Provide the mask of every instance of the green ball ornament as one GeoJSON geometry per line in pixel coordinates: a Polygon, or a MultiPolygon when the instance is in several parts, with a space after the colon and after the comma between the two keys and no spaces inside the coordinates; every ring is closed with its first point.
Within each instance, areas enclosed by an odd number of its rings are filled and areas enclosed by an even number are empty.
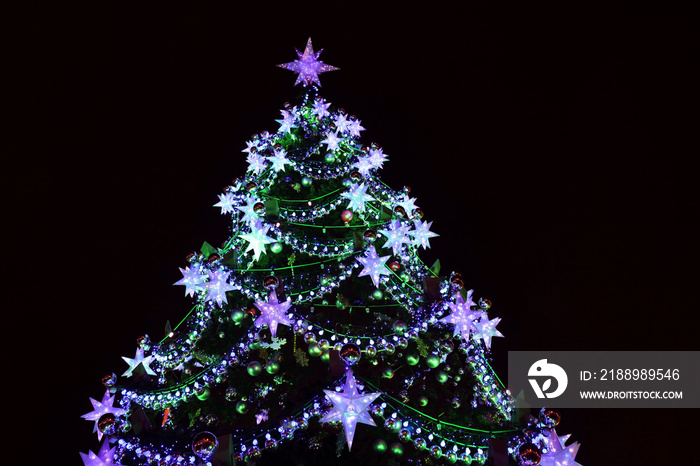
{"type": "Polygon", "coordinates": [[[271,251],[276,254],[280,253],[282,251],[283,247],[282,243],[278,242],[275,242],[270,245],[270,247],[271,251]]]}
{"type": "Polygon", "coordinates": [[[437,355],[433,353],[429,354],[426,359],[426,364],[431,368],[433,369],[439,366],[440,362],[440,357],[437,355]]]}
{"type": "Polygon", "coordinates": [[[393,330],[395,334],[399,336],[403,336],[406,331],[408,327],[406,323],[404,321],[398,320],[393,323],[393,330]]]}
{"type": "Polygon", "coordinates": [[[380,454],[382,454],[386,452],[387,448],[387,442],[382,439],[378,439],[373,443],[373,447],[374,451],[380,454]]]}
{"type": "Polygon", "coordinates": [[[437,445],[433,445],[430,450],[432,455],[436,458],[440,458],[442,455],[442,449],[437,445]]]}
{"type": "Polygon", "coordinates": [[[382,373],[382,377],[390,379],[393,377],[394,373],[394,371],[390,368],[386,368],[382,373]]]}
{"type": "Polygon", "coordinates": [[[320,357],[323,352],[317,343],[311,343],[308,348],[308,352],[310,356],[315,357],[320,357]]]}
{"type": "Polygon", "coordinates": [[[318,342],[319,347],[324,351],[329,349],[330,345],[328,340],[326,339],[320,339],[318,342]]]}
{"type": "Polygon", "coordinates": [[[348,188],[352,185],[352,181],[348,178],[346,178],[342,180],[342,185],[347,188],[348,188]]]}
{"type": "Polygon", "coordinates": [[[300,191],[301,187],[301,184],[298,182],[297,182],[293,184],[292,187],[295,191],[300,191]]]}
{"type": "Polygon", "coordinates": [[[198,393],[197,392],[196,396],[199,400],[203,401],[207,400],[210,396],[211,393],[209,388],[207,387],[206,387],[198,393]]]}
{"type": "Polygon", "coordinates": [[[448,374],[443,371],[438,371],[436,374],[436,379],[439,383],[443,384],[447,382],[449,379],[449,378],[448,374]]]}
{"type": "Polygon", "coordinates": [[[391,453],[395,456],[399,457],[403,455],[404,451],[403,445],[402,444],[398,442],[393,442],[390,447],[391,453]]]}
{"type": "Polygon", "coordinates": [[[376,357],[377,353],[377,350],[375,346],[371,345],[370,345],[365,348],[365,354],[366,354],[368,358],[372,358],[376,357]]]}
{"type": "Polygon", "coordinates": [[[231,317],[234,323],[239,324],[243,321],[245,317],[245,313],[240,310],[236,310],[232,312],[231,317]]]}
{"type": "Polygon", "coordinates": [[[372,297],[376,300],[380,300],[382,299],[384,295],[382,291],[383,290],[376,289],[373,293],[372,297]]]}
{"type": "Polygon", "coordinates": [[[416,354],[407,354],[406,359],[407,363],[411,366],[417,365],[418,364],[420,360],[420,356],[416,354]]]}
{"type": "Polygon", "coordinates": [[[330,361],[330,351],[328,350],[326,350],[322,352],[320,359],[325,363],[329,363],[330,361]]]}
{"type": "Polygon", "coordinates": [[[423,407],[427,406],[429,401],[427,397],[423,396],[421,396],[418,398],[418,402],[421,407],[423,407]]]}
{"type": "Polygon", "coordinates": [[[256,376],[260,375],[263,369],[263,367],[261,363],[257,361],[251,361],[247,366],[247,372],[252,376],[256,376]]]}
{"type": "Polygon", "coordinates": [[[275,361],[270,361],[265,367],[266,372],[270,374],[274,374],[278,372],[280,368],[279,363],[275,361]]]}
{"type": "Polygon", "coordinates": [[[248,412],[249,408],[248,403],[243,401],[239,401],[236,405],[236,411],[240,414],[244,414],[248,412]]]}
{"type": "Polygon", "coordinates": [[[327,163],[331,163],[335,161],[335,156],[331,153],[327,153],[325,156],[325,160],[327,163]]]}
{"type": "Polygon", "coordinates": [[[301,182],[304,187],[308,187],[312,185],[313,181],[310,177],[303,177],[301,182]]]}
{"type": "Polygon", "coordinates": [[[452,464],[456,463],[458,457],[457,455],[453,450],[446,455],[445,456],[448,462],[452,464]]]}
{"type": "Polygon", "coordinates": [[[426,441],[422,438],[416,438],[414,441],[414,443],[415,447],[419,450],[426,448],[426,441]]]}

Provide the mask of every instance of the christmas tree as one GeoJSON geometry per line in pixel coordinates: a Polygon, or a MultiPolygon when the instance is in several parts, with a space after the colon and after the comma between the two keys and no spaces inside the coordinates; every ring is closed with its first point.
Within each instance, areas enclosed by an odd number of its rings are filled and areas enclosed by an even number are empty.
{"type": "Polygon", "coordinates": [[[362,121],[321,98],[319,74],[339,69],[323,63],[309,41],[296,60],[279,66],[296,73],[303,92],[295,104],[284,104],[277,132],[254,135],[246,145],[248,172],[226,187],[215,206],[231,218],[231,234],[218,248],[207,243],[189,255],[178,284],[193,301],[193,307],[175,327],[167,323],[165,338],[139,337],[134,357],[123,357],[129,368],[119,377],[110,373],[101,380],[107,390],[101,400],[91,399],[93,411],[84,415],[102,442],[99,452],[80,453],[85,465],[142,465],[321,464],[511,464],[574,465],[578,444],[557,435],[558,413],[544,408],[536,418],[520,408],[489,364],[492,339],[501,336],[488,299],[476,297],[458,273],[441,273],[439,261],[429,266],[420,261],[419,250],[430,248],[430,239],[437,236],[407,187],[396,191],[382,182],[377,174],[389,157],[379,145],[361,143],[362,121]]]}

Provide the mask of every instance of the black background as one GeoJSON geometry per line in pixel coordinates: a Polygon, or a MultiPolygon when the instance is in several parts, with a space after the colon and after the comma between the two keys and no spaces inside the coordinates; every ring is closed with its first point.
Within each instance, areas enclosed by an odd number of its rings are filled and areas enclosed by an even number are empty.
{"type": "MultiPolygon", "coordinates": [[[[8,15],[4,99],[8,115],[3,175],[8,280],[5,295],[6,374],[4,399],[10,408],[4,423],[9,457],[27,452],[22,464],[80,464],[78,452],[98,449],[91,424],[78,417],[92,409],[87,397],[102,397],[101,376],[127,368],[120,356],[134,356],[136,338],[145,333],[160,339],[166,319],[176,324],[190,307],[180,287],[173,287],[186,255],[206,241],[217,245],[227,236],[227,220],[212,206],[227,183],[245,173],[245,143],[254,132],[275,131],[283,103],[296,98],[295,75],[273,65],[293,60],[310,35],[325,62],[342,70],[321,75],[323,97],[362,120],[364,142],[377,142],[391,158],[380,175],[394,189],[407,184],[439,236],[422,258],[429,264],[439,257],[444,271],[461,271],[469,288],[495,302],[490,315],[503,317],[499,328],[507,338],[493,340],[495,368],[505,377],[508,350],[697,350],[697,178],[692,159],[698,155],[682,140],[698,122],[692,110],[697,93],[695,25],[678,5],[661,12],[641,2],[606,2],[602,5],[534,1],[518,6],[469,1],[458,7],[423,6],[369,7],[341,1],[318,6],[303,2],[222,8],[168,5],[160,7],[123,3],[98,6],[34,4],[17,16],[8,15]]],[[[577,459],[583,466],[625,464],[692,464],[698,410],[580,410],[563,410],[559,432],[583,443],[577,459]]]]}

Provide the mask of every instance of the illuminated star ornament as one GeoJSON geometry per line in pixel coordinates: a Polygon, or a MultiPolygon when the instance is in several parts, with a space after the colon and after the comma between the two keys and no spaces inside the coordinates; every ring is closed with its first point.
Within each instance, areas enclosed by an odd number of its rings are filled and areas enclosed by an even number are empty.
{"type": "Polygon", "coordinates": [[[324,391],[329,400],[333,403],[333,408],[319,421],[323,423],[341,421],[343,425],[349,450],[351,449],[357,423],[361,423],[373,426],[377,426],[368,412],[369,405],[382,393],[359,394],[352,371],[348,370],[346,374],[346,380],[342,392],[327,390],[324,391]]]}
{"type": "Polygon", "coordinates": [[[251,195],[247,200],[247,204],[244,206],[236,207],[237,210],[241,211],[244,215],[241,220],[246,223],[251,223],[257,221],[259,218],[255,210],[255,205],[260,202],[258,199],[251,195]]]}
{"type": "Polygon", "coordinates": [[[379,287],[380,275],[391,275],[391,271],[385,265],[390,255],[379,257],[374,246],[369,246],[366,255],[362,257],[357,257],[357,261],[365,267],[357,276],[360,277],[369,275],[371,277],[375,287],[379,287]]]}
{"type": "Polygon", "coordinates": [[[454,324],[454,331],[453,336],[461,335],[464,340],[468,340],[470,332],[477,334],[478,330],[474,321],[486,314],[482,311],[478,310],[471,310],[471,306],[475,305],[471,298],[474,290],[467,291],[467,301],[465,302],[460,292],[456,293],[456,303],[447,302],[447,304],[453,312],[450,315],[442,318],[438,321],[445,323],[449,323],[454,324]]]}
{"type": "Polygon", "coordinates": [[[282,109],[281,112],[283,119],[279,120],[275,120],[281,125],[279,131],[284,134],[285,134],[291,130],[291,128],[296,128],[296,125],[294,123],[294,115],[288,111],[282,109]]]}
{"type": "Polygon", "coordinates": [[[271,162],[273,170],[276,172],[282,171],[285,169],[285,165],[290,165],[291,161],[286,157],[286,151],[282,150],[275,150],[274,155],[268,158],[268,161],[271,162]]]}
{"type": "Polygon", "coordinates": [[[267,303],[262,301],[256,301],[255,306],[261,311],[261,315],[254,321],[255,327],[259,327],[266,325],[269,327],[272,337],[276,337],[277,326],[280,324],[287,326],[291,326],[292,324],[287,312],[291,306],[291,298],[288,297],[286,301],[280,304],[274,289],[271,292],[267,303]]]}
{"type": "Polygon", "coordinates": [[[424,223],[420,220],[414,220],[415,230],[410,230],[407,234],[413,237],[413,244],[417,246],[421,246],[425,249],[430,248],[429,242],[429,238],[435,237],[439,235],[429,230],[433,222],[428,222],[424,223]]]}
{"type": "Polygon", "coordinates": [[[96,454],[91,451],[84,453],[80,452],[81,459],[83,460],[85,466],[120,466],[114,463],[114,457],[116,450],[116,446],[109,449],[109,440],[105,439],[98,453],[96,454]]]}
{"type": "Polygon", "coordinates": [[[136,353],[134,358],[122,357],[122,359],[130,366],[121,376],[131,377],[133,374],[133,372],[140,363],[148,375],[156,375],[154,371],[150,368],[150,364],[153,360],[153,356],[149,355],[150,356],[145,357],[143,348],[137,348],[136,353]]]}
{"type": "Polygon", "coordinates": [[[581,443],[575,442],[566,447],[565,443],[571,435],[559,437],[554,429],[552,428],[547,438],[546,436],[547,448],[547,453],[541,456],[540,466],[582,466],[574,460],[581,443]]]}
{"type": "Polygon", "coordinates": [[[474,324],[477,330],[474,336],[478,339],[483,339],[485,346],[490,349],[491,345],[491,337],[504,337],[495,327],[500,322],[501,318],[496,318],[489,320],[487,315],[484,313],[478,322],[475,322],[474,324]]]}
{"type": "Polygon", "coordinates": [[[267,224],[263,227],[261,221],[257,219],[251,226],[251,232],[247,234],[241,235],[241,238],[250,243],[249,244],[245,252],[252,250],[254,251],[254,260],[257,261],[260,257],[261,254],[266,253],[265,245],[270,244],[276,241],[275,239],[268,236],[267,234],[272,225],[267,224]]]}
{"type": "Polygon", "coordinates": [[[277,66],[294,72],[298,74],[295,85],[301,82],[304,87],[308,86],[314,83],[321,87],[318,75],[322,73],[339,69],[337,67],[325,64],[318,59],[322,51],[322,49],[317,52],[313,50],[311,38],[307,41],[306,47],[303,53],[296,50],[299,59],[292,62],[277,65],[277,66]]]}
{"type": "Polygon", "coordinates": [[[316,115],[320,118],[330,115],[328,109],[332,103],[326,101],[322,98],[317,98],[314,102],[312,113],[316,115]]]}
{"type": "Polygon", "coordinates": [[[364,212],[365,208],[365,203],[374,199],[372,196],[366,193],[368,187],[363,183],[359,185],[355,185],[346,192],[342,192],[341,196],[350,200],[347,208],[350,210],[353,210],[357,212],[364,212]]]}
{"type": "Polygon", "coordinates": [[[174,285],[185,285],[185,294],[192,297],[198,290],[202,288],[201,284],[205,281],[206,277],[200,273],[200,267],[189,267],[189,266],[185,269],[179,268],[183,276],[182,279],[174,283],[174,285]]]}
{"type": "Polygon", "coordinates": [[[388,229],[379,230],[379,233],[386,237],[387,239],[383,246],[385,248],[392,248],[393,254],[398,255],[403,245],[410,243],[410,239],[406,236],[411,226],[403,225],[399,219],[393,219],[390,223],[388,229]]]}
{"type": "MultiPolygon", "coordinates": [[[[101,440],[103,435],[101,431],[98,428],[98,423],[101,416],[108,413],[114,414],[116,416],[124,415],[127,412],[123,409],[114,407],[113,404],[116,396],[110,396],[109,390],[107,390],[104,395],[101,401],[90,398],[93,407],[93,411],[81,416],[84,419],[95,422],[93,432],[97,432],[99,441],[101,440]]],[[[89,452],[93,455],[95,453],[89,452]]]]}
{"type": "Polygon", "coordinates": [[[330,131],[326,133],[326,138],[320,142],[327,145],[327,151],[333,151],[337,150],[340,142],[341,138],[338,138],[337,132],[334,133],[330,131]]]}
{"type": "Polygon", "coordinates": [[[233,207],[235,200],[231,193],[225,193],[221,195],[218,195],[219,199],[218,203],[214,204],[215,207],[221,207],[221,214],[226,214],[234,211],[233,207]]]}
{"type": "Polygon", "coordinates": [[[403,200],[397,204],[404,208],[405,211],[408,216],[412,216],[414,210],[419,208],[418,207],[415,203],[416,199],[417,198],[411,198],[406,194],[403,195],[403,200]]]}
{"type": "Polygon", "coordinates": [[[220,270],[217,270],[209,272],[209,281],[204,284],[203,287],[208,290],[206,301],[215,301],[220,307],[222,303],[228,303],[226,293],[236,289],[236,287],[228,283],[228,279],[231,272],[220,270]]]}

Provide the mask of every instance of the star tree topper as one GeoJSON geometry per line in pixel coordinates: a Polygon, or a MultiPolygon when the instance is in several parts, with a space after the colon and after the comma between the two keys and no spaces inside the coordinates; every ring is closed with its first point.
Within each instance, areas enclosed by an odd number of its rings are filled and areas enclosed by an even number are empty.
{"type": "Polygon", "coordinates": [[[277,66],[297,73],[298,75],[295,85],[301,82],[304,87],[314,83],[321,87],[318,75],[322,73],[339,69],[337,67],[325,64],[318,59],[323,49],[319,50],[318,52],[314,52],[311,39],[310,37],[307,42],[306,47],[303,53],[296,50],[299,59],[292,62],[277,65],[277,66]]]}
{"type": "Polygon", "coordinates": [[[255,306],[263,313],[256,319],[254,323],[256,327],[260,327],[265,324],[269,327],[272,337],[276,337],[277,326],[280,324],[291,327],[292,323],[287,314],[288,309],[291,307],[291,298],[288,297],[286,301],[280,304],[274,289],[271,292],[267,303],[260,301],[255,301],[255,306]]]}
{"type": "Polygon", "coordinates": [[[368,412],[368,407],[381,393],[360,394],[357,389],[356,383],[351,369],[346,372],[346,380],[342,392],[338,392],[329,390],[324,390],[327,397],[333,403],[333,407],[319,422],[329,422],[342,421],[349,450],[351,449],[355,431],[358,422],[373,426],[377,426],[368,412]]]}

